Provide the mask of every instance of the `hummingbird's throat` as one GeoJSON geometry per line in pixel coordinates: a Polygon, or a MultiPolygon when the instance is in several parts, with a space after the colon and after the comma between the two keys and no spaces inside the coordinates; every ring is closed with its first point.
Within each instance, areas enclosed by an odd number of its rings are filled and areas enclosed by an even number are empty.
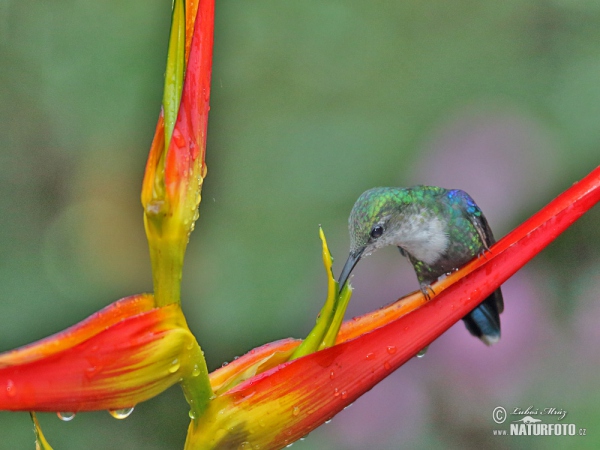
{"type": "Polygon", "coordinates": [[[400,225],[391,230],[383,246],[388,245],[392,245],[402,248],[405,253],[409,253],[414,259],[421,261],[428,265],[432,265],[436,263],[447,250],[449,243],[449,239],[446,229],[447,225],[446,222],[435,216],[419,214],[415,214],[405,217],[397,223],[400,225]]]}

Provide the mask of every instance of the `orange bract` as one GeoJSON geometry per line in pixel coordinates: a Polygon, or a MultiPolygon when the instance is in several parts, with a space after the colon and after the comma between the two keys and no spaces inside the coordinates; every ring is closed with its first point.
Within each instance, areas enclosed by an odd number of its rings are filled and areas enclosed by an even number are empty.
{"type": "Polygon", "coordinates": [[[114,409],[129,407],[155,396],[192,371],[191,349],[197,346],[178,305],[171,305],[161,308],[153,308],[152,296],[145,294],[123,299],[100,311],[79,324],[31,345],[0,355],[0,410],[69,411],[74,412],[83,410],[114,409]]]}

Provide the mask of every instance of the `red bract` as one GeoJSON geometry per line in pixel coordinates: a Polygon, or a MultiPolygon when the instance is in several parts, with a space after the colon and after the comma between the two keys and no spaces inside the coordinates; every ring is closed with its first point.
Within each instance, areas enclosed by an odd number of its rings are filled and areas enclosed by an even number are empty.
{"type": "MultiPolygon", "coordinates": [[[[181,195],[190,197],[181,201],[193,203],[197,209],[199,201],[199,186],[206,175],[205,155],[206,151],[206,135],[208,119],[212,62],[214,1],[201,1],[199,7],[197,21],[199,25],[197,32],[193,34],[193,39],[188,39],[185,44],[191,46],[187,63],[186,76],[178,115],[166,159],[164,177],[168,195],[173,199],[181,195]],[[197,164],[200,178],[192,176],[197,164]],[[189,183],[188,187],[179,185],[183,182],[189,183]]],[[[187,29],[189,35],[191,26],[188,19],[187,29]]]]}
{"type": "Polygon", "coordinates": [[[0,355],[0,409],[7,410],[65,411],[74,412],[83,410],[114,409],[129,407],[155,396],[193,371],[192,359],[199,350],[178,305],[171,305],[161,308],[154,308],[152,295],[144,294],[123,299],[105,308],[79,324],[31,345],[0,355]]]}

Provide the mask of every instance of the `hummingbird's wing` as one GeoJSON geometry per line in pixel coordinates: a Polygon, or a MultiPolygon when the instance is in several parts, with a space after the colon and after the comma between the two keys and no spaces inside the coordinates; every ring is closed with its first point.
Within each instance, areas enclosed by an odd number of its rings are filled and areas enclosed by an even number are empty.
{"type": "Polygon", "coordinates": [[[495,240],[491,229],[485,217],[479,208],[477,207],[479,214],[467,214],[467,216],[475,228],[479,235],[487,250],[495,243],[495,240]]]}
{"type": "MultiPolygon", "coordinates": [[[[460,190],[456,190],[457,192],[452,196],[460,198],[461,208],[465,218],[469,220],[479,235],[487,251],[496,242],[491,229],[486,218],[481,210],[472,198],[465,192],[460,190]]],[[[497,317],[504,309],[504,304],[501,289],[499,288],[484,301],[488,308],[498,309],[493,315],[497,317]],[[492,308],[495,302],[496,308],[492,308]]]]}
{"type": "Polygon", "coordinates": [[[493,233],[482,211],[467,192],[456,189],[448,192],[447,195],[451,203],[461,211],[464,218],[468,220],[473,226],[477,232],[486,250],[495,243],[493,233]]]}

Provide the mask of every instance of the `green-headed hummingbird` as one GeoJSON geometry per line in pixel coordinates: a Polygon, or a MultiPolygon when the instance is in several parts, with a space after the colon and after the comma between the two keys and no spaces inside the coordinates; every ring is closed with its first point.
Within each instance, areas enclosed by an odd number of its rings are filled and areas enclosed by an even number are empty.
{"type": "MultiPolygon", "coordinates": [[[[456,189],[452,190],[431,186],[417,186],[409,188],[379,187],[368,190],[358,198],[349,216],[350,253],[339,279],[340,289],[344,286],[351,272],[361,258],[385,246],[397,246],[403,256],[407,257],[412,264],[424,295],[429,298],[430,285],[443,275],[450,273],[484,252],[495,242],[492,232],[483,213],[474,201],[466,192],[456,189]]],[[[502,293],[499,288],[462,319],[468,331],[489,346],[500,339],[500,314],[504,309],[502,293]]]]}

